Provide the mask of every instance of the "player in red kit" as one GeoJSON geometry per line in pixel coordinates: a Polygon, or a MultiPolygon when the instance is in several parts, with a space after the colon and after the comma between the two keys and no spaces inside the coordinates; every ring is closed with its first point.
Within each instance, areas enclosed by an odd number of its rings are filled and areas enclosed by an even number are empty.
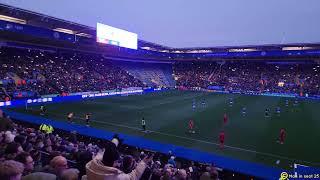
{"type": "Polygon", "coordinates": [[[219,135],[220,145],[220,149],[223,149],[224,145],[225,138],[225,134],[224,131],[221,131],[219,135]]]}
{"type": "Polygon", "coordinates": [[[225,112],[223,119],[224,126],[228,121],[228,117],[226,113],[225,112]]]}
{"type": "Polygon", "coordinates": [[[189,121],[189,133],[195,133],[194,128],[194,122],[191,118],[189,121]]]}
{"type": "Polygon", "coordinates": [[[286,136],[286,132],[284,128],[282,128],[281,127],[280,132],[279,138],[280,144],[283,144],[286,136]]]}

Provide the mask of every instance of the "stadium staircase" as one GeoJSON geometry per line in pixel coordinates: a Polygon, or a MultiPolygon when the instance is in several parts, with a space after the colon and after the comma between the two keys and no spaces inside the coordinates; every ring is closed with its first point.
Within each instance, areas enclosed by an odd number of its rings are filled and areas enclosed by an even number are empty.
{"type": "Polygon", "coordinates": [[[216,78],[221,72],[223,64],[220,64],[219,68],[217,65],[214,69],[213,72],[209,75],[208,80],[210,82],[214,82],[216,78]]]}
{"type": "Polygon", "coordinates": [[[7,75],[10,79],[12,79],[16,82],[20,80],[22,80],[18,75],[12,72],[8,72],[7,75]]]}
{"type": "Polygon", "coordinates": [[[209,75],[208,80],[209,81],[211,81],[213,76],[215,75],[217,67],[215,67],[212,73],[209,75]]]}
{"type": "Polygon", "coordinates": [[[117,65],[127,71],[128,73],[141,81],[146,85],[152,87],[156,87],[154,86],[161,87],[173,87],[175,86],[175,82],[172,75],[172,68],[171,64],[155,63],[149,63],[129,62],[116,62],[116,66],[117,65]]]}
{"type": "Polygon", "coordinates": [[[10,97],[5,88],[3,87],[1,87],[1,92],[0,90],[1,95],[6,95],[4,96],[10,97]]]}

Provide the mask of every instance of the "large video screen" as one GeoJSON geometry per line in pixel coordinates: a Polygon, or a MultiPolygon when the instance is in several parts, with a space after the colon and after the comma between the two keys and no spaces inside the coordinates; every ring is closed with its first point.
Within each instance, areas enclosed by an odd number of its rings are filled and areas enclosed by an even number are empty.
{"type": "Polygon", "coordinates": [[[137,34],[120,29],[109,26],[104,24],[98,23],[97,24],[97,31],[96,29],[97,35],[97,42],[101,43],[114,45],[127,48],[133,49],[137,49],[138,38],[137,34]]]}

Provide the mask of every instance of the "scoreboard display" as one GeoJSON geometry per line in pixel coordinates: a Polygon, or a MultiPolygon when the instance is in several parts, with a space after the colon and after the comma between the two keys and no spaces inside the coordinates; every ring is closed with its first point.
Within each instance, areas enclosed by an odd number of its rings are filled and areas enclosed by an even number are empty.
{"type": "Polygon", "coordinates": [[[126,48],[135,49],[137,49],[138,43],[138,35],[134,33],[130,32],[120,29],[110,26],[101,23],[97,23],[97,31],[96,29],[97,35],[97,42],[101,43],[106,44],[114,45],[126,48]]]}

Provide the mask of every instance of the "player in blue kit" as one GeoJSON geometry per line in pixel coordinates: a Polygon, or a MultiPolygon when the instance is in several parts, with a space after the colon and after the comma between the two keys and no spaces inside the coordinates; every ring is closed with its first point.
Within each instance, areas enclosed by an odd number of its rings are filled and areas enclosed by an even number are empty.
{"type": "Polygon", "coordinates": [[[270,117],[270,112],[269,108],[266,108],[265,111],[265,117],[270,117]]]}
{"type": "Polygon", "coordinates": [[[230,98],[229,101],[229,106],[232,107],[234,102],[233,103],[233,98],[230,98]]]}
{"type": "Polygon", "coordinates": [[[246,114],[246,107],[243,107],[242,110],[242,116],[245,116],[246,114]]]}
{"type": "Polygon", "coordinates": [[[204,98],[201,103],[202,107],[206,107],[206,103],[204,98]]]}
{"type": "Polygon", "coordinates": [[[276,112],[278,116],[280,116],[281,110],[279,106],[276,108],[276,112]]]}
{"type": "Polygon", "coordinates": [[[192,110],[195,111],[196,107],[196,103],[194,99],[193,98],[192,106],[192,110]]]}

